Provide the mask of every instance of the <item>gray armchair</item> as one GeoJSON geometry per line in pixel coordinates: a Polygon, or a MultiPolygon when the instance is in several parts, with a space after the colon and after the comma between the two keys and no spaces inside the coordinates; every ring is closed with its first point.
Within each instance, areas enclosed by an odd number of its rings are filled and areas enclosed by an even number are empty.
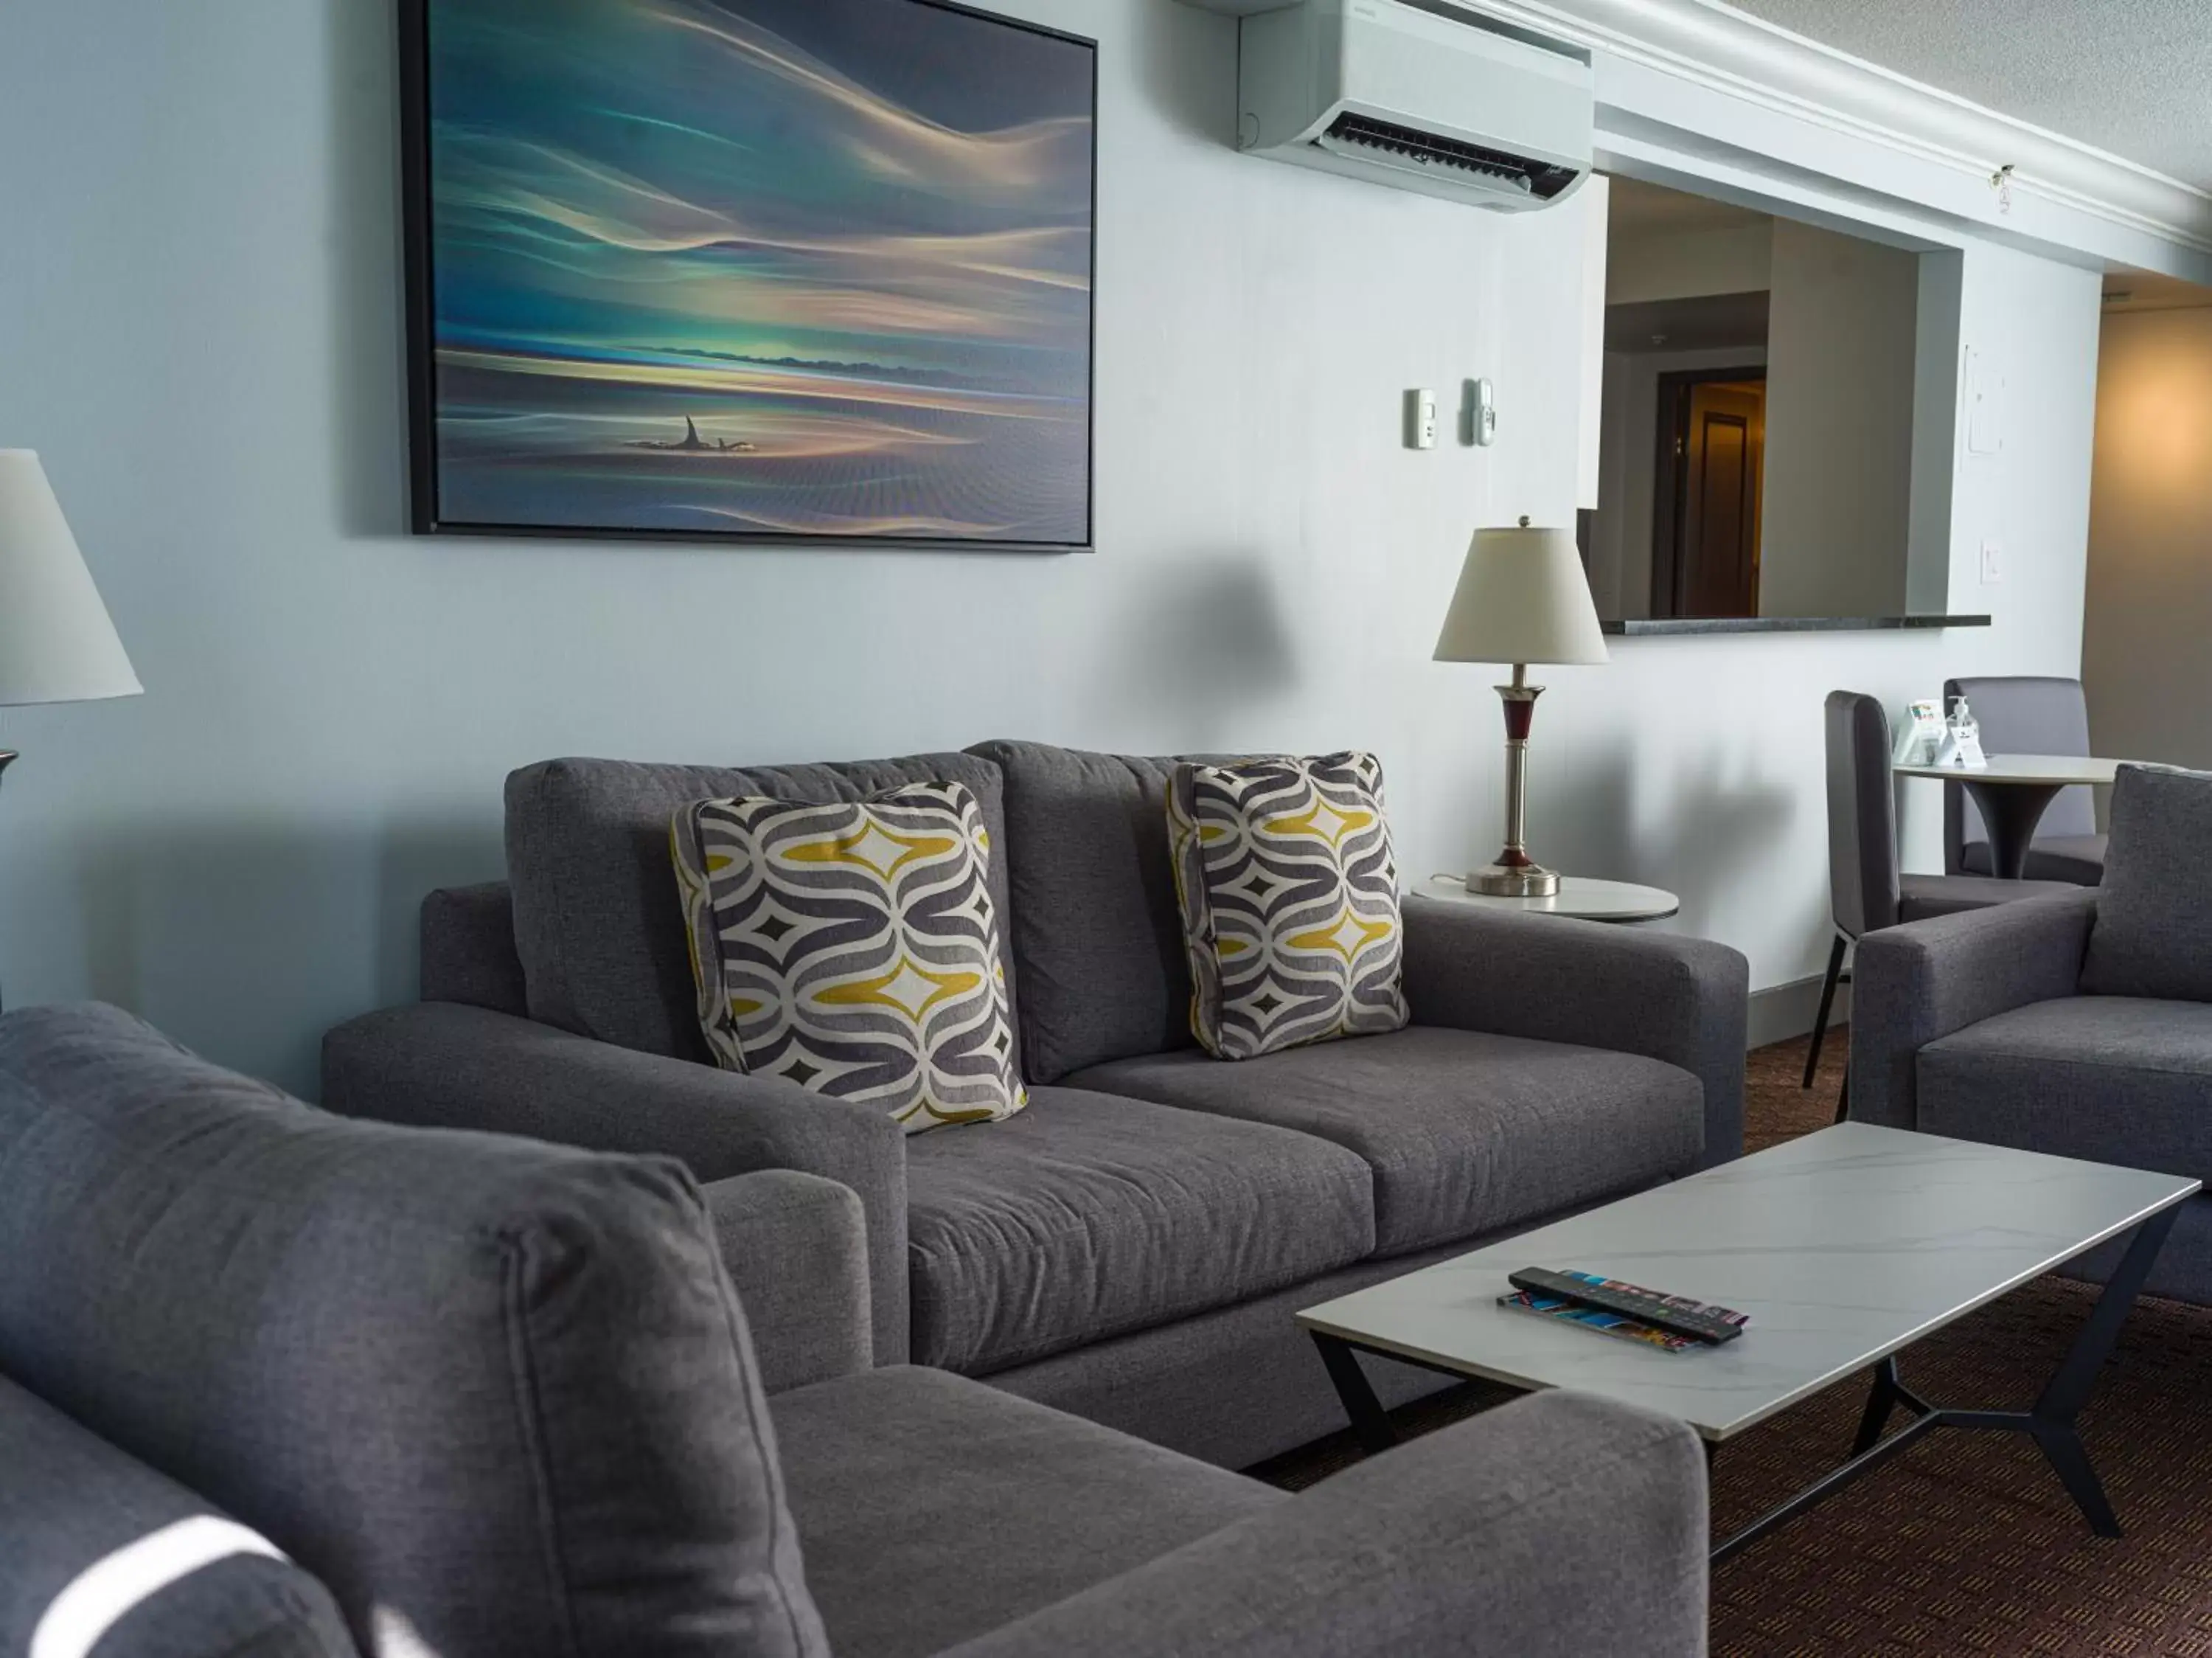
{"type": "MultiPolygon", "coordinates": [[[[2063,891],[2056,884],[1960,875],[1930,875],[1903,873],[1897,832],[1890,729],[1881,701],[1865,693],[1838,690],[1829,694],[1824,706],[1831,901],[1834,934],[1802,1085],[1809,1089],[1815,1080],[1836,990],[1853,978],[1846,965],[1848,953],[1864,936],[1905,923],[2063,891]]],[[[1851,1080],[1848,1071],[1838,1109],[1838,1121],[1848,1110],[1851,1080]]]]}
{"type": "Polygon", "coordinates": [[[160,1590],[99,1641],[102,1658],[344,1658],[434,1652],[445,1658],[1147,1658],[1171,1655],[1553,1658],[1618,1651],[1688,1658],[1705,1652],[1708,1533],[1703,1457],[1681,1423],[1583,1395],[1547,1393],[1442,1431],[1296,1496],[945,1371],[872,1365],[864,1216],[855,1194],[817,1176],[758,1173],[697,1187],[668,1159],[601,1156],[506,1137],[400,1129],[337,1119],[201,1062],[112,1008],[42,1008],[0,1018],[0,1650],[21,1651],[52,1597],[110,1550],[172,1521],[225,1530],[219,1566],[160,1590]]]}
{"type": "MultiPolygon", "coordinates": [[[[1859,946],[1852,1026],[1853,1119],[2212,1180],[2212,885],[2204,876],[2212,838],[2212,776],[2123,767],[2112,803],[2112,833],[2105,885],[1903,925],[1869,936],[1859,946]]],[[[2186,1204],[2148,1285],[2148,1291],[2212,1305],[2212,1198],[2186,1204]]],[[[2111,1263],[2100,1252],[2075,1266],[2100,1277],[2111,1263]]]]}

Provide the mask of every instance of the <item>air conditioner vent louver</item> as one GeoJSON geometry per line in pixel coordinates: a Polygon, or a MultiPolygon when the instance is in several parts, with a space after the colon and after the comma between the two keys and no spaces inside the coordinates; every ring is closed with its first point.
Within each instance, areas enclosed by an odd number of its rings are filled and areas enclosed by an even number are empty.
{"type": "Polygon", "coordinates": [[[1592,170],[1595,130],[1594,74],[1589,50],[1502,22],[1475,5],[1447,0],[1279,0],[1275,7],[1240,18],[1238,147],[1251,155],[1504,213],[1542,210],[1569,202],[1592,170]]]}
{"type": "Polygon", "coordinates": [[[1340,115],[1316,143],[1341,153],[1364,155],[1373,159],[1478,176],[1547,201],[1571,186],[1580,175],[1576,169],[1547,165],[1501,151],[1352,113],[1340,115]]]}

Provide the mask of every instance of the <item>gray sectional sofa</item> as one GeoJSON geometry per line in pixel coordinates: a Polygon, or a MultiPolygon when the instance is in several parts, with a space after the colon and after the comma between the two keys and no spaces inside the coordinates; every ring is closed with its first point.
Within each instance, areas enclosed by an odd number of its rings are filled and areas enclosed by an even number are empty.
{"type": "Polygon", "coordinates": [[[1686,1658],[1705,1652],[1707,1528],[1703,1458],[1681,1424],[1582,1395],[1549,1393],[1459,1424],[1295,1496],[944,1371],[872,1366],[864,1220],[850,1191],[805,1173],[757,1173],[702,1190],[670,1159],[604,1156],[504,1137],[401,1129],[336,1118],[199,1061],[115,1009],[20,1010],[0,1024],[0,1650],[153,1658],[1109,1658],[1204,1653],[1228,1658],[1572,1658],[1618,1651],[1686,1658]]]}
{"type": "MultiPolygon", "coordinates": [[[[1735,952],[1701,941],[1409,899],[1404,937],[1410,1028],[1231,1064],[1207,1058],[1188,1032],[1188,983],[1169,861],[1163,796],[1172,763],[1005,741],[878,762],[738,769],[562,759],[520,770],[507,783],[507,881],[431,895],[422,908],[422,1002],[354,1020],[325,1040],[324,1102],[337,1111],[399,1122],[514,1131],[590,1148],[677,1155],[704,1182],[767,1167],[817,1173],[857,1192],[866,1211],[876,1362],[944,1367],[1226,1466],[1243,1466],[1343,1424],[1322,1366],[1292,1322],[1294,1310],[1559,1215],[1740,1155],[1747,967],[1735,952]],[[1010,1121],[906,1137],[882,1113],[708,1064],[667,844],[670,813],[684,802],[733,793],[845,800],[904,781],[957,778],[976,794],[994,850],[992,870],[1030,1106],[1010,1121]]],[[[1442,1385],[1427,1374],[1384,1364],[1377,1382],[1389,1401],[1442,1385]]]]}

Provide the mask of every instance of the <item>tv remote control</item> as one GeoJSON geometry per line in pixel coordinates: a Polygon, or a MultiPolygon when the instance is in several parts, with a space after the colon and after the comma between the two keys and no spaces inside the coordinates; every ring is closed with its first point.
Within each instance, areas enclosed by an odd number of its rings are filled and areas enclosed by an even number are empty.
{"type": "Polygon", "coordinates": [[[1531,1266],[1510,1273],[1509,1282],[1516,1289],[1537,1295],[1561,1299],[1592,1307],[1665,1331],[1717,1345],[1739,1336],[1746,1321],[1743,1315],[1681,1297],[1671,1297],[1617,1281],[1531,1266]]]}

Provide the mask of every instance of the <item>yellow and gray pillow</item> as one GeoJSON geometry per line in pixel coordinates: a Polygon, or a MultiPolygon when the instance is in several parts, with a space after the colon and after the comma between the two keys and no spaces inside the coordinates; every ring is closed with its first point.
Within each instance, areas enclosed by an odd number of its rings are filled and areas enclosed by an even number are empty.
{"type": "Polygon", "coordinates": [[[756,796],[702,801],[678,808],[671,822],[673,859],[686,913],[702,1033],[722,1068],[790,1081],[821,1094],[880,1106],[911,1133],[942,1125],[1003,1119],[1028,1104],[1017,1065],[998,918],[986,883],[990,849],[977,801],[963,785],[951,782],[904,785],[863,801],[812,804],[756,796]]]}
{"type": "Polygon", "coordinates": [[[1230,765],[1182,763],[1170,779],[1167,808],[1176,887],[1194,986],[1190,1023],[1200,1045],[1218,1059],[1243,1059],[1312,1042],[1399,1030],[1408,1019],[1402,988],[1400,881],[1383,807],[1381,765],[1371,753],[1346,753],[1314,759],[1270,759],[1230,765]]]}

